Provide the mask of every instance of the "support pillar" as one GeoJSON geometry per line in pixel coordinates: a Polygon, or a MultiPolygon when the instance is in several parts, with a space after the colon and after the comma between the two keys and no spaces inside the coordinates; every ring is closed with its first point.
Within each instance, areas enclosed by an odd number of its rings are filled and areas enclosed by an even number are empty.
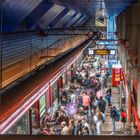
{"type": "Polygon", "coordinates": [[[139,72],[138,79],[138,89],[137,102],[137,110],[139,118],[140,118],[140,74],[139,72]]]}
{"type": "MultiPolygon", "coordinates": [[[[0,29],[0,91],[2,88],[2,7],[1,5],[0,12],[0,22],[1,20],[0,29]]],[[[0,95],[0,110],[1,108],[1,93],[0,95]]]]}

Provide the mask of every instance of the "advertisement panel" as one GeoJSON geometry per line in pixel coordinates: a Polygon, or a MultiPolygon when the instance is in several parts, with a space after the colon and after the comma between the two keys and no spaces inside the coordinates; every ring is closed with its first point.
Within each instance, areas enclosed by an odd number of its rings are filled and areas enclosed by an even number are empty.
{"type": "Polygon", "coordinates": [[[120,82],[121,78],[120,80],[120,68],[115,68],[115,82],[120,82]]]}
{"type": "Polygon", "coordinates": [[[121,78],[121,65],[119,64],[114,64],[112,70],[112,86],[118,86],[116,85],[120,84],[121,78]]]}
{"type": "Polygon", "coordinates": [[[44,95],[40,98],[39,103],[39,109],[40,117],[43,116],[44,112],[45,114],[46,108],[45,95],[44,95]]]}

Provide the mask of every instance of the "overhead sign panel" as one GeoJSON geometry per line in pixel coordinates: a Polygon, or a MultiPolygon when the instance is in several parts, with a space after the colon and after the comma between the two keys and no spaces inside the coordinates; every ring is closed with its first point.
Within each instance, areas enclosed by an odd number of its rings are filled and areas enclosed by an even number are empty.
{"type": "Polygon", "coordinates": [[[109,55],[110,54],[110,50],[106,49],[96,49],[95,51],[94,49],[94,54],[97,55],[109,55]]]}

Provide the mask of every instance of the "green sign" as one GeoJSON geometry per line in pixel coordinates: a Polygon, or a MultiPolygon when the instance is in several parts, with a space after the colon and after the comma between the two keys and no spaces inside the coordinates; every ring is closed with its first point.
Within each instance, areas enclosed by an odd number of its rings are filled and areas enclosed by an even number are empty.
{"type": "Polygon", "coordinates": [[[39,111],[41,117],[45,112],[46,110],[45,95],[44,94],[40,99],[39,102],[39,111]]]}

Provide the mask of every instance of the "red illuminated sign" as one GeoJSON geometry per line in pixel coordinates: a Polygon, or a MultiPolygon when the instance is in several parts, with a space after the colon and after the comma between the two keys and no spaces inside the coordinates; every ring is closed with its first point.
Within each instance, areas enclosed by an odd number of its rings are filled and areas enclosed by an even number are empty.
{"type": "Polygon", "coordinates": [[[118,86],[116,85],[120,84],[121,78],[121,68],[112,68],[112,86],[118,86]]]}

